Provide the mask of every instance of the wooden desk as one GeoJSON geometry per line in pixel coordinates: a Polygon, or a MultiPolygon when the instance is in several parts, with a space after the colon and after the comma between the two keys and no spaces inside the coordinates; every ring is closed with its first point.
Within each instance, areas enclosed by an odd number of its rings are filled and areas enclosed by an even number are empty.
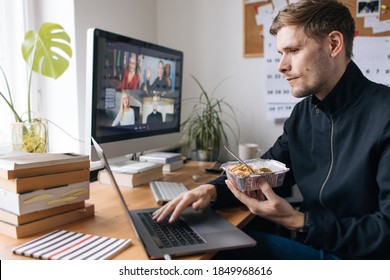
{"type": "MultiPolygon", "coordinates": [[[[133,242],[131,246],[113,258],[122,260],[131,259],[141,260],[149,259],[141,243],[137,238],[126,218],[114,189],[108,185],[102,185],[97,182],[91,183],[90,198],[88,201],[95,204],[95,216],[62,226],[62,229],[91,234],[120,238],[131,238],[133,242]]],[[[204,168],[211,167],[212,163],[204,162],[193,162],[189,161],[182,169],[165,175],[163,180],[183,182],[187,187],[192,188],[205,183],[219,175],[204,172],[204,168]],[[199,175],[199,179],[194,183],[192,175],[199,175]]],[[[158,207],[147,184],[142,186],[133,188],[120,188],[130,209],[149,208],[158,207]]],[[[13,254],[11,250],[14,247],[51,231],[52,230],[21,239],[14,239],[0,234],[0,260],[21,259],[33,259],[13,254]]],[[[232,224],[241,227],[251,220],[252,215],[245,207],[218,211],[218,213],[232,224]]],[[[184,257],[181,259],[208,259],[213,256],[213,253],[200,254],[184,257]]]]}

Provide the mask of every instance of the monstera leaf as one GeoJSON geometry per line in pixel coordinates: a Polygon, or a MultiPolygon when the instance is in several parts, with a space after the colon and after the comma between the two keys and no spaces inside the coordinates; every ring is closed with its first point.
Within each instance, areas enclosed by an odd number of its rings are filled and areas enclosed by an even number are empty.
{"type": "Polygon", "coordinates": [[[32,71],[36,72],[48,77],[56,79],[62,75],[65,72],[69,65],[69,61],[72,56],[72,50],[70,44],[70,38],[61,25],[54,23],[45,22],[41,26],[38,33],[33,30],[28,31],[25,35],[24,41],[22,45],[22,51],[23,57],[27,64],[30,66],[32,71]]]}

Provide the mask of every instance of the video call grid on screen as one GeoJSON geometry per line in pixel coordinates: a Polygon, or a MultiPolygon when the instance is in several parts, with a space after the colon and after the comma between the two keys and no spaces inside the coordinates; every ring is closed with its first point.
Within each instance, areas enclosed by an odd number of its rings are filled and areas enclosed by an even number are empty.
{"type": "Polygon", "coordinates": [[[137,40],[124,37],[118,37],[127,42],[100,36],[94,50],[94,71],[96,71],[94,75],[93,106],[93,123],[92,127],[93,133],[96,137],[126,139],[179,131],[180,123],[180,117],[182,66],[183,57],[181,52],[137,40]],[[121,107],[121,102],[125,95],[129,99],[131,111],[135,112],[130,121],[124,124],[115,122],[121,107]],[[126,86],[127,69],[135,69],[136,83],[133,78],[126,86]],[[153,110],[157,111],[154,115],[153,110]]]}

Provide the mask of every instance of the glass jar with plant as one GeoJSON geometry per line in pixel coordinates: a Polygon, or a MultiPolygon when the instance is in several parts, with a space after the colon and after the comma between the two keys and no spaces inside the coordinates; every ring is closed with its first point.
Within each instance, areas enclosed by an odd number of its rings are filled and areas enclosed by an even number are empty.
{"type": "Polygon", "coordinates": [[[235,109],[227,102],[222,98],[217,98],[213,96],[218,87],[225,79],[218,83],[212,92],[208,93],[196,77],[192,76],[201,90],[199,98],[190,99],[196,102],[190,115],[182,124],[181,136],[188,148],[195,147],[196,156],[197,160],[206,161],[212,161],[219,160],[222,154],[224,144],[225,145],[229,145],[229,140],[226,132],[229,130],[234,135],[236,143],[239,136],[239,126],[236,120],[236,116],[235,109]]]}
{"type": "Polygon", "coordinates": [[[61,25],[55,23],[45,22],[40,27],[38,32],[31,30],[26,32],[22,46],[22,54],[25,61],[29,67],[29,72],[27,88],[27,111],[24,115],[16,112],[6,75],[2,67],[0,66],[1,71],[5,81],[8,93],[8,97],[0,91],[0,95],[9,107],[14,115],[15,121],[11,129],[13,150],[21,150],[27,152],[47,152],[48,144],[48,127],[47,120],[41,118],[31,110],[31,89],[32,73],[35,72],[44,76],[55,79],[59,77],[65,72],[69,65],[70,58],[72,57],[72,49],[70,45],[70,38],[61,25]]]}

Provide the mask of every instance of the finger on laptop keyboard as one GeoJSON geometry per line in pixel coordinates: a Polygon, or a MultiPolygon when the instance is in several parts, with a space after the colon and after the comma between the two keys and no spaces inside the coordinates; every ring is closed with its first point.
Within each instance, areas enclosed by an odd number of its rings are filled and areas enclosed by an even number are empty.
{"type": "Polygon", "coordinates": [[[198,209],[206,207],[209,205],[212,199],[215,199],[216,193],[215,186],[208,184],[204,184],[196,188],[181,194],[180,196],[165,205],[155,212],[154,217],[157,221],[162,221],[170,215],[171,215],[169,221],[174,222],[181,214],[187,207],[191,206],[195,209],[198,209]]]}
{"type": "Polygon", "coordinates": [[[175,199],[167,203],[156,211],[155,212],[153,216],[153,218],[160,222],[170,216],[170,222],[176,220],[178,216],[179,217],[182,212],[188,205],[184,207],[184,209],[179,211],[179,209],[182,209],[182,205],[184,193],[180,195],[175,199]],[[173,219],[172,217],[173,214],[173,219]]]}

